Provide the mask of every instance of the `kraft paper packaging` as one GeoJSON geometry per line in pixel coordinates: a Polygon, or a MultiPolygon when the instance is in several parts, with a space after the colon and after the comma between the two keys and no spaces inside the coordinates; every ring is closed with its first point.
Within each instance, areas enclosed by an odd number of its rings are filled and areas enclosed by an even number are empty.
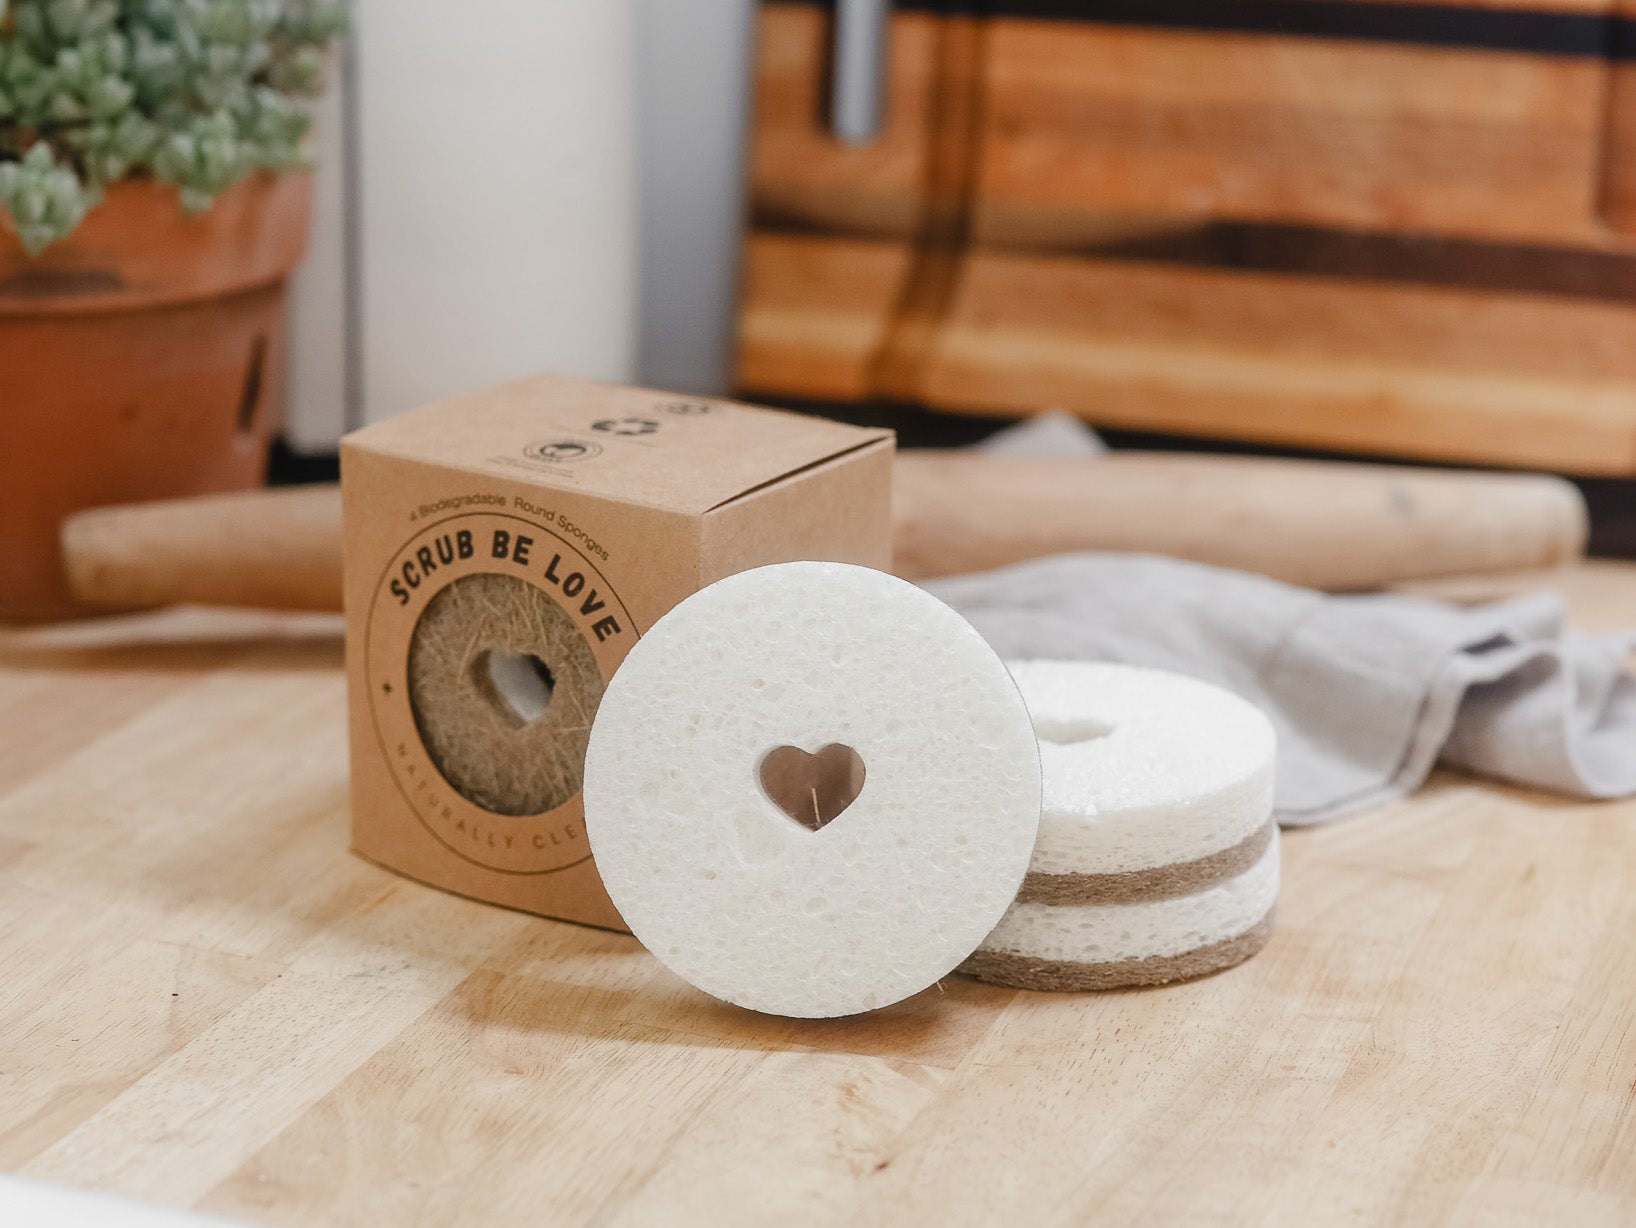
{"type": "Polygon", "coordinates": [[[892,434],[733,403],[543,375],[430,405],[365,428],[342,441],[342,466],[353,849],[412,878],[480,899],[564,919],[623,928],[591,862],[579,788],[585,742],[603,690],[632,646],[671,606],[714,580],[763,564],[810,558],[883,567],[888,563],[892,434]]]}

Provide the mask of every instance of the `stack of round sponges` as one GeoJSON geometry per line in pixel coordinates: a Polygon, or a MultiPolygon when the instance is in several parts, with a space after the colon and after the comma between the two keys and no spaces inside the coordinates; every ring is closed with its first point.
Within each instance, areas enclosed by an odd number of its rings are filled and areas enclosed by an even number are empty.
{"type": "Polygon", "coordinates": [[[1278,834],[1271,812],[1275,737],[1270,723],[1256,707],[1217,687],[1179,675],[1115,664],[1033,661],[1011,665],[1040,741],[1045,803],[1034,853],[1018,899],[962,970],[987,981],[1028,989],[1081,990],[1157,984],[1204,975],[1234,965],[1258,951],[1270,935],[1279,883],[1278,834]]]}

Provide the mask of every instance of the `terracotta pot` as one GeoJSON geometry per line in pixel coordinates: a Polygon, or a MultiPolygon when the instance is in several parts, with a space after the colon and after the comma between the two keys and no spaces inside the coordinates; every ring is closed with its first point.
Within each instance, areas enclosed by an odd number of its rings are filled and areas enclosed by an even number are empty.
{"type": "Polygon", "coordinates": [[[73,234],[31,260],[8,230],[0,234],[0,622],[37,621],[79,613],[63,585],[57,530],[63,515],[83,507],[245,488],[260,484],[283,392],[285,280],[303,254],[309,218],[310,176],[259,174],[231,188],[204,214],[188,218],[178,207],[175,188],[146,181],[116,185],[73,234]]]}

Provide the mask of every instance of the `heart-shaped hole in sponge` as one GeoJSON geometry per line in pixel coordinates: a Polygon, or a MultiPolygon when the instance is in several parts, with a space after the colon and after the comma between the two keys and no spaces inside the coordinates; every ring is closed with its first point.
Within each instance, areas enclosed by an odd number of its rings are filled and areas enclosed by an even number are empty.
{"type": "Polygon", "coordinates": [[[547,664],[538,656],[530,653],[514,654],[485,649],[473,659],[471,669],[474,684],[500,717],[515,728],[526,726],[539,718],[550,704],[556,682],[547,664]]]}
{"type": "Polygon", "coordinates": [[[817,831],[844,812],[862,792],[865,779],[865,763],[854,749],[843,744],[831,743],[813,754],[792,745],[779,746],[763,755],[758,767],[758,777],[764,793],[792,821],[811,831],[817,831]]]}

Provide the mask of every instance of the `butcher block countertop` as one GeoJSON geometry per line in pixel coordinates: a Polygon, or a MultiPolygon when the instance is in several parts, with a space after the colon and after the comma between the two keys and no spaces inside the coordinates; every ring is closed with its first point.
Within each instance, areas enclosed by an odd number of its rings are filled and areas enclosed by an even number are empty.
{"type": "MultiPolygon", "coordinates": [[[[806,1023],[757,1016],[710,1001],[667,973],[630,938],[487,907],[398,878],[349,854],[341,642],[331,619],[179,611],[0,637],[0,1172],[238,1220],[296,1225],[1114,1223],[1636,1223],[1636,803],[1588,805],[1443,774],[1413,800],[1287,837],[1278,929],[1266,951],[1235,971],[1167,989],[1078,996],[1010,992],[953,976],[913,1000],[860,1019],[806,1023]]],[[[1599,628],[1636,620],[1636,565],[1595,564],[1566,578],[1580,623],[1599,628]]]]}

